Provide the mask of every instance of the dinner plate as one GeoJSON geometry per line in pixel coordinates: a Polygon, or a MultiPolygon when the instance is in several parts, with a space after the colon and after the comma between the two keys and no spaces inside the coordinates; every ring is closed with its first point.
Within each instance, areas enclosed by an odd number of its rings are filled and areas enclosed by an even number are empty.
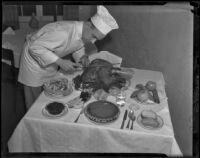
{"type": "Polygon", "coordinates": [[[99,124],[108,124],[113,122],[117,120],[119,116],[120,112],[119,107],[113,103],[106,101],[102,100],[100,101],[96,101],[91,103],[87,105],[84,111],[84,113],[86,117],[87,118],[94,123],[99,124]]]}
{"type": "Polygon", "coordinates": [[[49,103],[42,109],[42,113],[45,117],[50,118],[59,118],[67,114],[68,110],[67,106],[64,105],[64,103],[58,102],[56,103],[60,103],[63,104],[64,108],[63,109],[60,113],[56,114],[51,114],[47,109],[47,105],[48,107],[50,103],[49,103]]]}
{"type": "Polygon", "coordinates": [[[142,123],[142,119],[141,114],[137,117],[137,122],[142,128],[150,130],[156,130],[162,128],[164,123],[163,119],[158,115],[157,116],[157,120],[159,124],[157,127],[149,126],[147,126],[142,123]]]}

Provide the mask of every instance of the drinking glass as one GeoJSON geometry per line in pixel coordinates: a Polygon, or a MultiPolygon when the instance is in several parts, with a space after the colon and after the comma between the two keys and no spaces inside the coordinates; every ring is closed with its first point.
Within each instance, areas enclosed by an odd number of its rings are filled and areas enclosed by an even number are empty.
{"type": "Polygon", "coordinates": [[[119,94],[116,95],[116,104],[120,107],[124,107],[126,102],[126,92],[122,89],[121,89],[119,94]]]}

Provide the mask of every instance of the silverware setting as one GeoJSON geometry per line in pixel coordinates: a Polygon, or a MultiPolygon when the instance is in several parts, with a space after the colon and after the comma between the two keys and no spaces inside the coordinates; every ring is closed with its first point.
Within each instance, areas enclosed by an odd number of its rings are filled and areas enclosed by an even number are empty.
{"type": "Polygon", "coordinates": [[[134,114],[134,111],[133,110],[131,110],[128,113],[129,120],[128,122],[126,128],[128,128],[129,129],[130,122],[131,122],[131,127],[130,128],[131,130],[133,130],[133,124],[136,118],[134,114]],[[132,121],[132,122],[131,121],[132,121]]]}
{"type": "Polygon", "coordinates": [[[126,110],[124,114],[123,120],[120,128],[123,129],[124,128],[124,124],[127,117],[128,110],[126,110]]]}

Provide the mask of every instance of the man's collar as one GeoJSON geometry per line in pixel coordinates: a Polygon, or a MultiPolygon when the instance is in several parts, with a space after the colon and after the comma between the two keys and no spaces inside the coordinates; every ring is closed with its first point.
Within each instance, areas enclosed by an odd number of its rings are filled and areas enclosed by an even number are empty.
{"type": "Polygon", "coordinates": [[[76,25],[77,37],[78,39],[82,39],[82,35],[83,25],[84,22],[80,21],[81,22],[77,22],[76,25]]]}

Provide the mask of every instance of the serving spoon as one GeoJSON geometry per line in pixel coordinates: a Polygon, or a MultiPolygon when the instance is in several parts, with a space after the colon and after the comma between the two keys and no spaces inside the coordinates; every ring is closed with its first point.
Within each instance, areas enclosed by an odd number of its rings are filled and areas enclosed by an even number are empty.
{"type": "Polygon", "coordinates": [[[75,120],[74,122],[77,123],[79,118],[82,113],[83,115],[84,109],[84,105],[83,105],[81,110],[79,114],[75,120]]]}

